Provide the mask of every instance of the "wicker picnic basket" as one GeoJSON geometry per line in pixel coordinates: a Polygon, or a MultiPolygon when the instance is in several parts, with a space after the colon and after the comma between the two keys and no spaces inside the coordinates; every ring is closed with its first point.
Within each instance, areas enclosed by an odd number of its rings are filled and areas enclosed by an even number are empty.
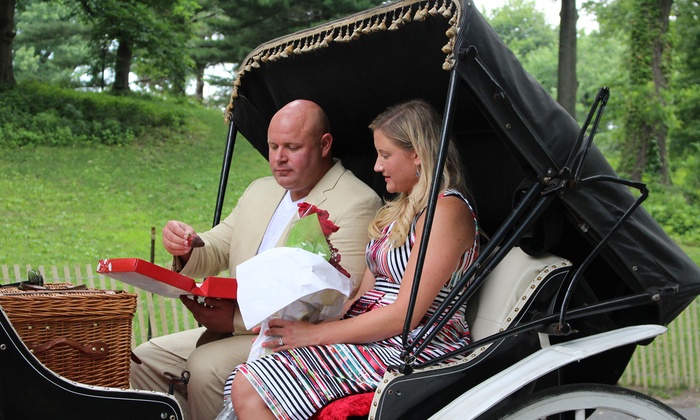
{"type": "Polygon", "coordinates": [[[0,305],[4,309],[17,332],[27,346],[43,364],[56,373],[73,381],[96,386],[128,388],[131,351],[132,321],[136,306],[137,294],[120,291],[109,291],[76,287],[69,283],[44,284],[42,290],[22,290],[16,287],[0,287],[0,305]]]}

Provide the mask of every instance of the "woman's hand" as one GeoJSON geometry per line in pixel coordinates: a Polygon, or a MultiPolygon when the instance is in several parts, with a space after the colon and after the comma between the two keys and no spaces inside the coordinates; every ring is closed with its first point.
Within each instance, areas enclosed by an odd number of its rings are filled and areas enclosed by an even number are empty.
{"type": "Polygon", "coordinates": [[[265,333],[266,336],[276,338],[267,340],[262,344],[264,348],[271,349],[276,352],[299,347],[306,347],[320,344],[324,344],[319,339],[319,330],[329,323],[317,324],[313,324],[307,321],[292,321],[280,319],[273,319],[268,322],[269,329],[265,333]]]}

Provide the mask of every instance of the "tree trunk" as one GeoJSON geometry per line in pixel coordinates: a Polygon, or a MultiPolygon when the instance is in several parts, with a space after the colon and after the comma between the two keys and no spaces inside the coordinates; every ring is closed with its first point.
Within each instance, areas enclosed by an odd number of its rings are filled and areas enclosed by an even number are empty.
{"type": "MultiPolygon", "coordinates": [[[[663,93],[668,87],[669,64],[671,60],[670,55],[670,45],[666,38],[668,31],[670,14],[673,0],[659,0],[657,20],[658,29],[657,36],[653,41],[652,66],[652,74],[654,83],[656,98],[663,108],[667,105],[664,98],[663,93]]],[[[659,173],[661,181],[664,185],[672,185],[669,168],[667,149],[667,142],[668,126],[665,121],[659,121],[654,128],[654,133],[658,143],[660,164],[659,169],[659,173]]]]}
{"type": "Polygon", "coordinates": [[[204,99],[204,78],[205,66],[198,66],[195,71],[196,71],[196,89],[195,94],[196,100],[200,103],[202,103],[204,99]]]}
{"type": "Polygon", "coordinates": [[[629,107],[625,117],[626,127],[624,151],[624,165],[630,170],[632,179],[636,181],[641,181],[645,173],[658,175],[657,180],[666,185],[671,185],[668,161],[667,150],[668,119],[664,97],[664,92],[668,87],[668,77],[671,66],[670,52],[671,46],[667,38],[670,11],[673,0],[634,0],[634,6],[631,20],[627,24],[630,30],[630,57],[629,68],[630,74],[631,100],[636,102],[629,107]]]}
{"type": "Polygon", "coordinates": [[[171,89],[172,93],[176,96],[185,96],[186,92],[186,78],[180,69],[174,69],[171,73],[170,80],[171,78],[171,89]]]}
{"type": "Polygon", "coordinates": [[[15,0],[0,0],[0,86],[15,86],[15,80],[13,70],[12,47],[14,38],[16,34],[14,26],[15,0]]]}
{"type": "Polygon", "coordinates": [[[650,136],[650,132],[652,128],[647,122],[645,116],[639,108],[633,104],[630,113],[631,117],[628,116],[629,120],[640,122],[630,127],[627,135],[630,137],[629,143],[632,153],[632,167],[630,173],[631,180],[641,182],[646,169],[649,155],[650,136]]]}
{"type": "Polygon", "coordinates": [[[133,54],[130,41],[123,39],[119,39],[119,45],[117,49],[115,68],[115,79],[113,87],[113,90],[117,92],[127,92],[130,90],[129,83],[129,78],[130,70],[133,54]]]}
{"type": "Polygon", "coordinates": [[[576,95],[578,84],[576,72],[577,52],[577,32],[576,27],[578,18],[575,0],[562,0],[562,5],[560,16],[559,50],[558,61],[558,81],[557,88],[558,96],[557,101],[572,117],[576,118],[576,95]]]}

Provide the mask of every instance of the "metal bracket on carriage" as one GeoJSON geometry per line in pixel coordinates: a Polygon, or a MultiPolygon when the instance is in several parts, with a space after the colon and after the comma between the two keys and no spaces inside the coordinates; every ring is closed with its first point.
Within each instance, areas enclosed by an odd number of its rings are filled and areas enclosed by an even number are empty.
{"type": "Polygon", "coordinates": [[[540,181],[545,187],[541,195],[545,195],[564,189],[575,189],[580,187],[580,180],[574,178],[573,172],[567,166],[558,171],[550,168],[545,176],[542,177],[540,181]]]}
{"type": "Polygon", "coordinates": [[[580,188],[585,180],[582,180],[581,173],[587,154],[592,144],[600,122],[601,118],[610,95],[609,87],[602,87],[599,90],[584,123],[581,128],[576,142],[572,148],[566,162],[559,171],[550,168],[542,179],[542,183],[547,187],[543,193],[546,194],[565,188],[574,189],[580,188]],[[591,123],[592,125],[588,136],[585,135],[591,123]]]}
{"type": "Polygon", "coordinates": [[[409,375],[413,373],[414,369],[413,363],[415,363],[416,359],[415,355],[413,353],[409,353],[404,350],[400,355],[400,357],[403,362],[400,366],[389,366],[388,369],[391,370],[395,370],[404,375],[409,375]]]}
{"type": "Polygon", "coordinates": [[[553,323],[546,326],[537,331],[548,335],[559,336],[567,336],[571,334],[575,334],[578,333],[578,330],[572,328],[569,323],[562,323],[556,322],[558,323],[553,323]]]}
{"type": "Polygon", "coordinates": [[[180,383],[186,386],[190,380],[191,374],[188,370],[183,370],[180,378],[172,378],[169,384],[168,390],[168,394],[173,395],[174,395],[174,389],[176,384],[180,383]]]}
{"type": "Polygon", "coordinates": [[[660,301],[663,296],[672,295],[678,293],[680,289],[678,284],[673,285],[668,285],[663,287],[657,288],[653,288],[647,289],[647,292],[650,296],[651,300],[655,302],[660,301]]]}
{"type": "Polygon", "coordinates": [[[475,59],[478,55],[478,50],[476,46],[475,45],[471,45],[466,48],[460,48],[458,51],[457,55],[459,59],[463,61],[469,59],[475,59]]]}

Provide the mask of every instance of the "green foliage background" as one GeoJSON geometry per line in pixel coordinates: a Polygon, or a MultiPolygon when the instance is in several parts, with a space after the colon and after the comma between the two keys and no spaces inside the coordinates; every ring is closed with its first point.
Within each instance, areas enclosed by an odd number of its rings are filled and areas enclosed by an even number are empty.
{"type": "MultiPolygon", "coordinates": [[[[160,229],[170,219],[182,220],[201,231],[211,227],[227,132],[221,110],[208,109],[195,104],[132,94],[127,97],[89,93],[31,83],[21,85],[9,95],[0,95],[0,116],[4,135],[0,139],[0,229],[0,265],[53,265],[94,264],[102,258],[135,257],[150,258],[151,226],[156,228],[155,262],[168,266],[171,257],[163,250],[160,240],[160,229]],[[14,106],[18,97],[24,104],[14,106]]],[[[677,240],[696,261],[700,261],[700,209],[687,203],[699,200],[687,186],[667,188],[652,183],[650,197],[644,205],[673,238],[677,240]]],[[[244,138],[238,136],[223,212],[225,216],[251,181],[270,172],[267,163],[244,138]]],[[[685,185],[697,185],[698,161],[691,154],[677,172],[686,179],[685,185]]]]}
{"type": "MultiPolygon", "coordinates": [[[[177,135],[185,133],[185,112],[176,106],[166,106],[163,100],[145,95],[118,98],[112,95],[95,92],[84,92],[62,88],[37,82],[29,82],[2,93],[0,100],[0,106],[4,110],[0,117],[0,137],[3,146],[46,145],[50,146],[99,145],[120,145],[131,144],[139,136],[158,137],[160,132],[177,135]]],[[[187,104],[186,99],[181,99],[175,103],[187,104]]]]}
{"type": "MultiPolygon", "coordinates": [[[[33,85],[18,89],[34,101],[62,108],[82,111],[66,116],[55,110],[48,112],[55,120],[49,125],[36,123],[36,118],[17,112],[5,101],[0,101],[0,118],[19,117],[2,123],[2,128],[26,126],[11,136],[0,136],[0,229],[0,264],[40,265],[93,264],[102,258],[135,257],[150,259],[151,227],[156,227],[156,263],[167,264],[171,261],[160,243],[160,231],[168,219],[183,220],[199,230],[211,228],[227,132],[221,110],[208,109],[195,105],[169,102],[148,97],[131,96],[127,98],[76,92],[33,85]],[[69,136],[68,132],[78,127],[98,125],[105,115],[117,122],[121,116],[133,115],[129,124],[117,125],[123,131],[94,131],[85,142],[80,135],[69,136]],[[33,133],[23,137],[19,133],[33,133]]],[[[245,139],[238,137],[224,208],[224,215],[231,209],[244,189],[253,179],[269,174],[267,163],[245,139]]]]}
{"type": "MultiPolygon", "coordinates": [[[[179,218],[201,230],[211,226],[226,132],[221,111],[201,107],[173,85],[188,77],[181,67],[184,63],[202,69],[215,63],[239,60],[262,40],[379,3],[375,0],[288,2],[279,0],[247,3],[227,2],[216,0],[192,0],[136,2],[149,10],[123,15],[118,2],[28,1],[18,2],[13,64],[19,86],[0,94],[0,224],[4,231],[0,243],[0,264],[44,264],[89,263],[105,257],[149,255],[151,225],[159,230],[169,218],[179,218]],[[154,94],[117,95],[83,91],[100,87],[101,71],[114,65],[115,42],[110,41],[124,36],[121,26],[156,19],[153,10],[168,11],[165,17],[180,17],[172,21],[140,25],[146,32],[137,34],[133,71],[140,76],[133,89],[154,94]],[[83,5],[99,5],[118,15],[91,13],[83,5]],[[172,30],[192,39],[153,36],[156,29],[162,33],[172,30]],[[187,60],[176,59],[184,50],[193,53],[187,60]]],[[[700,148],[697,136],[700,95],[697,50],[700,35],[697,23],[700,6],[691,0],[676,0],[670,34],[675,48],[669,97],[664,108],[649,108],[647,114],[661,113],[669,129],[669,156],[673,186],[661,186],[651,175],[645,177],[652,194],[644,205],[666,230],[693,255],[700,242],[700,148]]],[[[595,13],[601,31],[578,34],[578,89],[577,118],[582,122],[600,86],[610,86],[612,95],[595,142],[618,171],[624,164],[625,105],[636,97],[629,91],[628,36],[629,19],[618,19],[628,15],[634,4],[628,0],[583,1],[579,6],[595,13]]],[[[507,0],[503,7],[493,9],[486,17],[519,59],[553,97],[557,97],[557,32],[531,0],[507,0]]],[[[243,139],[239,139],[224,211],[230,210],[244,187],[253,179],[268,173],[267,164],[243,139]]],[[[110,91],[109,74],[105,88],[110,91]]],[[[225,80],[227,92],[231,81],[225,80]]]]}

